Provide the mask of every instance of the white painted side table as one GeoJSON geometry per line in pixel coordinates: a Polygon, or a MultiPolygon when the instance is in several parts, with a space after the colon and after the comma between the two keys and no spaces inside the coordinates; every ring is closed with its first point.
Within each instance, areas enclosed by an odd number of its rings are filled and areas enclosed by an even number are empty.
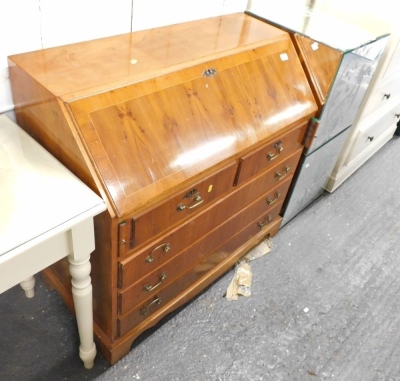
{"type": "Polygon", "coordinates": [[[72,291],[80,340],[79,354],[86,368],[92,368],[96,354],[93,333],[92,288],[90,274],[90,255],[95,246],[94,239],[93,217],[105,210],[106,206],[101,199],[10,119],[4,115],[0,115],[0,293],[20,283],[29,298],[34,295],[34,279],[33,275],[64,257],[68,257],[72,283],[72,291]]]}

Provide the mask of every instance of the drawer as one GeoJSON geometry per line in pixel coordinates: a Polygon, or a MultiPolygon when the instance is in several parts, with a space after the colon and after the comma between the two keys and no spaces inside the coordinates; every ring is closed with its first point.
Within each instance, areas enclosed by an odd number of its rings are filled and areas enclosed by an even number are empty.
{"type": "Polygon", "coordinates": [[[168,199],[168,200],[154,208],[139,215],[135,215],[119,224],[119,255],[123,255],[129,250],[142,244],[160,234],[165,230],[170,228],[177,223],[182,221],[206,207],[213,201],[227,192],[232,188],[236,170],[236,162],[233,161],[217,172],[196,183],[182,191],[177,195],[168,199]]]}
{"type": "Polygon", "coordinates": [[[397,106],[377,121],[371,125],[364,128],[361,128],[358,132],[351,149],[346,159],[345,165],[346,165],[364,151],[374,144],[385,131],[393,126],[398,120],[395,114],[400,115],[400,106],[397,106]]]}
{"type": "Polygon", "coordinates": [[[272,199],[270,194],[266,194],[259,198],[246,208],[242,210],[198,240],[194,242],[182,252],[131,286],[118,293],[118,297],[119,313],[123,314],[150,296],[156,293],[161,288],[172,282],[175,278],[179,276],[203,257],[230,238],[260,215],[265,216],[259,221],[260,229],[271,221],[279,211],[282,205],[282,202],[271,207],[267,201],[272,199]],[[274,213],[270,212],[273,208],[274,213]]]}
{"type": "Polygon", "coordinates": [[[260,216],[253,221],[242,230],[198,262],[191,268],[167,287],[162,288],[142,302],[140,305],[118,318],[118,335],[122,336],[156,312],[162,308],[196,282],[205,276],[223,261],[228,259],[230,254],[253,237],[260,232],[259,223],[265,220],[268,214],[271,214],[271,222],[263,228],[265,235],[275,235],[279,228],[281,220],[279,216],[279,212],[281,208],[281,203],[273,207],[269,213],[260,216]]]}
{"type": "Polygon", "coordinates": [[[203,235],[212,228],[218,225],[228,218],[234,213],[250,203],[257,197],[272,187],[278,186],[269,197],[275,198],[275,192],[279,193],[278,199],[283,199],[286,195],[289,184],[286,180],[292,175],[301,155],[302,150],[300,149],[285,160],[283,164],[279,163],[255,177],[249,182],[240,187],[236,187],[232,193],[226,198],[222,198],[212,205],[212,209],[209,208],[201,210],[198,214],[191,219],[186,220],[180,227],[176,227],[170,231],[138,251],[131,257],[122,259],[119,263],[119,280],[118,284],[120,288],[132,284],[132,280],[137,280],[160,265],[160,261],[168,260],[177,254],[191,243],[203,235]]]}
{"type": "Polygon", "coordinates": [[[372,96],[372,99],[369,107],[370,113],[380,108],[381,107],[385,106],[395,98],[400,95],[400,76],[392,78],[388,81],[383,82],[376,90],[372,96]]]}
{"type": "Polygon", "coordinates": [[[307,124],[306,122],[288,132],[278,138],[268,142],[256,150],[251,152],[240,159],[237,177],[234,184],[240,184],[262,171],[285,159],[298,149],[303,148],[302,141],[307,124]]]}

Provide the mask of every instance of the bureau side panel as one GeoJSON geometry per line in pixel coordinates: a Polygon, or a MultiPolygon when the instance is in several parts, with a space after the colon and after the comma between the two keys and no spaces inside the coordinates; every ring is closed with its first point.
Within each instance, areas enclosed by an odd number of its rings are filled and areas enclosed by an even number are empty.
{"type": "Polygon", "coordinates": [[[97,191],[92,177],[81,150],[76,139],[65,117],[63,106],[56,97],[23,70],[9,61],[9,70],[17,123],[36,140],[78,177],[84,182],[90,186],[92,190],[97,191]]]}

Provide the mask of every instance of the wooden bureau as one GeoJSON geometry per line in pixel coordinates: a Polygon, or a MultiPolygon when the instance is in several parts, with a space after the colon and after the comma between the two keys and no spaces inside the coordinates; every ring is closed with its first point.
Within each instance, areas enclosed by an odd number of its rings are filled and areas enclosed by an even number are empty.
{"type": "MultiPolygon", "coordinates": [[[[128,352],[135,338],[173,310],[185,303],[234,265],[249,249],[267,237],[277,233],[281,222],[281,209],[303,149],[303,138],[310,118],[316,114],[317,106],[307,80],[288,34],[247,15],[238,13],[28,53],[9,57],[9,68],[18,123],[106,201],[108,210],[95,219],[96,249],[91,258],[94,302],[95,337],[100,349],[108,361],[115,363],[128,352]]],[[[70,280],[65,262],[61,261],[45,272],[44,276],[58,291],[71,309],[70,280]]]]}

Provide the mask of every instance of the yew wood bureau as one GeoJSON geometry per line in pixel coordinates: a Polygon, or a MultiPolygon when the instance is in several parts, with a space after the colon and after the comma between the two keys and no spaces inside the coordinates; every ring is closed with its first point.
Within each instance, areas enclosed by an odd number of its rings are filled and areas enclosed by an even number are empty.
{"type": "MultiPolygon", "coordinates": [[[[282,219],[280,213],[302,151],[305,129],[317,110],[316,103],[288,34],[248,15],[238,13],[11,56],[9,66],[18,123],[67,167],[104,199],[108,210],[95,218],[96,248],[91,258],[94,307],[94,327],[96,342],[107,360],[114,364],[128,352],[135,338],[173,310],[185,303],[234,265],[248,250],[266,237],[276,235],[282,219]]],[[[71,309],[70,278],[66,262],[60,261],[45,272],[44,276],[57,290],[71,309]]]]}

